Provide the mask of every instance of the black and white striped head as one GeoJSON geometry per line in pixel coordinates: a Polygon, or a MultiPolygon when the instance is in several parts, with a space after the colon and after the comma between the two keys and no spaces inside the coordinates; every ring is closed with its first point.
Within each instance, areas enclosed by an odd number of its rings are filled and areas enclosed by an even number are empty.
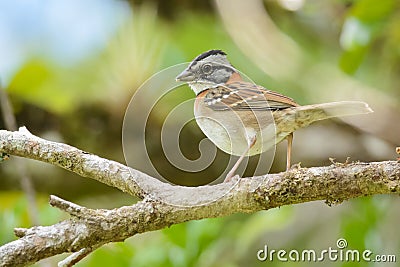
{"type": "Polygon", "coordinates": [[[197,94],[208,88],[212,87],[218,84],[226,83],[229,79],[233,73],[237,72],[235,68],[229,62],[226,57],[226,53],[220,50],[210,50],[203,53],[196,57],[183,72],[176,77],[176,80],[179,81],[187,82],[193,91],[197,94]]]}

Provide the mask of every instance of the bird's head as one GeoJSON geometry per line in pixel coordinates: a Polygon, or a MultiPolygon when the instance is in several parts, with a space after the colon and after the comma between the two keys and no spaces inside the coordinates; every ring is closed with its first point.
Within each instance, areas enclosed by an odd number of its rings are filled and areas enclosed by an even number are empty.
{"type": "Polygon", "coordinates": [[[220,50],[210,50],[203,53],[196,57],[183,72],[176,77],[177,81],[187,82],[193,91],[197,94],[208,88],[212,87],[218,84],[226,83],[234,73],[237,73],[237,71],[229,62],[226,57],[226,53],[220,50]]]}

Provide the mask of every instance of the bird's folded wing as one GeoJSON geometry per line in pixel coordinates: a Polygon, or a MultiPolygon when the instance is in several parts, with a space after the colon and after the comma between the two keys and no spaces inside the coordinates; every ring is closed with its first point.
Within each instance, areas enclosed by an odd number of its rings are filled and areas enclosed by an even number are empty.
{"type": "Polygon", "coordinates": [[[245,110],[276,110],[285,109],[291,107],[298,106],[298,104],[292,99],[276,92],[271,91],[251,83],[240,81],[221,85],[211,88],[205,96],[204,100],[208,107],[214,110],[232,110],[236,111],[245,110]]]}

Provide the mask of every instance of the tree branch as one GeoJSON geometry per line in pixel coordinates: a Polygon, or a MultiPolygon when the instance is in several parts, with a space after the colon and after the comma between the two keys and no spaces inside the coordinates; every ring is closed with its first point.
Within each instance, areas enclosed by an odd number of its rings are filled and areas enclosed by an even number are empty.
{"type": "Polygon", "coordinates": [[[18,132],[0,131],[0,152],[35,159],[53,164],[87,177],[92,178],[144,199],[133,205],[110,210],[100,209],[91,209],[51,196],[50,204],[70,214],[72,218],[50,226],[38,226],[27,229],[17,228],[14,233],[21,238],[0,247],[0,266],[21,266],[36,262],[41,259],[66,252],[78,252],[64,264],[69,266],[103,244],[122,241],[136,234],[160,229],[187,221],[206,218],[221,217],[240,212],[249,213],[297,203],[319,200],[324,200],[330,205],[349,199],[367,195],[400,193],[400,163],[393,161],[366,163],[335,163],[328,167],[297,168],[283,173],[240,179],[238,183],[229,183],[191,188],[164,184],[156,179],[118,163],[92,155],[70,146],[63,144],[46,141],[30,134],[23,129],[18,132]],[[159,200],[158,195],[178,199],[183,195],[192,197],[191,205],[184,201],[181,206],[167,204],[159,200]],[[203,202],[203,195],[213,195],[223,190],[227,192],[225,196],[202,205],[195,205],[203,202]],[[141,182],[139,187],[138,179],[144,179],[145,183],[141,182]]]}
{"type": "MultiPolygon", "coordinates": [[[[11,131],[0,130],[0,152],[26,158],[33,159],[48,163],[65,169],[75,173],[81,176],[91,178],[108,185],[119,189],[124,192],[140,198],[144,198],[145,192],[137,185],[136,180],[145,178],[147,180],[152,179],[145,174],[113,161],[104,159],[92,154],[83,151],[68,145],[45,140],[31,134],[25,127],[21,127],[18,131],[11,132],[11,131]]],[[[156,178],[154,182],[159,182],[156,178]]]]}

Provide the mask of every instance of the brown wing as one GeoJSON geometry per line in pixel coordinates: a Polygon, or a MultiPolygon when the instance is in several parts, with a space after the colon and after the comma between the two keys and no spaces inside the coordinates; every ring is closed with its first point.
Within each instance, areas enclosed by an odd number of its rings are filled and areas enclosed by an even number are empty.
{"type": "Polygon", "coordinates": [[[209,89],[208,92],[205,96],[204,100],[208,107],[214,110],[257,110],[279,110],[299,105],[294,100],[279,93],[267,90],[263,87],[248,82],[240,81],[234,82],[222,85],[209,89]]]}

